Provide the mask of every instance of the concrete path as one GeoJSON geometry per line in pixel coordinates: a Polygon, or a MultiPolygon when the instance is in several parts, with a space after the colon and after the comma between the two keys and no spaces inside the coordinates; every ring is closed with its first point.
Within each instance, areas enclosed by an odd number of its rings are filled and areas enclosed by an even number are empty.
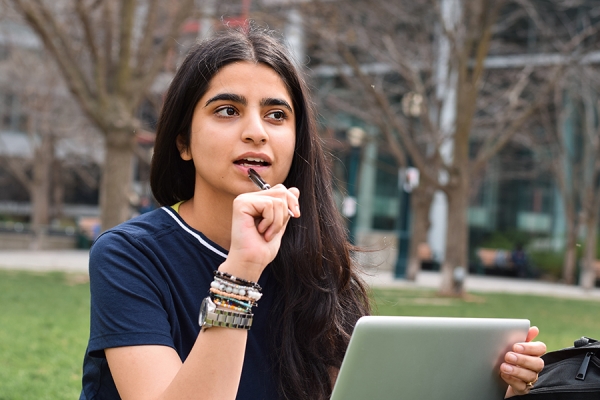
{"type": "MultiPolygon", "coordinates": [[[[470,292],[498,292],[530,294],[558,297],[600,300],[600,287],[586,292],[577,286],[569,286],[561,284],[522,279],[469,275],[466,279],[465,284],[466,290],[470,292]]],[[[87,274],[88,268],[89,252],[85,250],[61,250],[59,251],[0,251],[0,268],[5,269],[27,270],[32,271],[62,271],[72,273],[82,273],[87,274]]],[[[400,279],[395,279],[390,271],[372,270],[364,276],[368,284],[374,287],[387,288],[438,288],[440,283],[440,274],[436,272],[421,271],[415,283],[400,279]]]]}
{"type": "MultiPolygon", "coordinates": [[[[596,287],[588,292],[579,287],[555,283],[532,280],[513,278],[508,278],[474,275],[468,275],[465,281],[465,287],[468,292],[486,292],[507,293],[528,294],[546,296],[596,300],[600,301],[600,288],[596,287]]],[[[394,279],[393,274],[388,271],[382,271],[378,273],[368,274],[365,277],[366,282],[373,287],[386,288],[426,288],[435,289],[439,288],[441,281],[441,276],[438,272],[422,271],[418,276],[416,282],[411,282],[400,279],[394,279]]]]}
{"type": "Polygon", "coordinates": [[[10,269],[36,271],[61,271],[73,273],[88,273],[89,250],[57,250],[49,251],[5,250],[0,252],[0,268],[5,269],[10,269]]]}

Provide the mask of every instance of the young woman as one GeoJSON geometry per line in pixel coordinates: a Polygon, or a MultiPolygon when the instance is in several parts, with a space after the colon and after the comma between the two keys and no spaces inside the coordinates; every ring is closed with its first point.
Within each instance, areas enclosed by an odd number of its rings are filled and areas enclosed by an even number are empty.
{"type": "MultiPolygon", "coordinates": [[[[158,126],[150,181],[155,199],[163,206],[103,233],[94,243],[90,255],[91,303],[91,334],[84,362],[82,399],[328,399],[356,320],[370,311],[365,287],[352,260],[343,222],[333,203],[330,177],[317,134],[314,113],[304,84],[284,48],[270,33],[253,27],[247,31],[227,30],[193,48],[179,69],[167,93],[158,126]],[[253,168],[272,188],[261,190],[247,177],[253,168]]],[[[525,383],[534,380],[539,370],[539,348],[524,342],[522,352],[506,354],[517,358],[505,365],[514,369],[505,378],[517,393],[527,390],[525,383]]]]}

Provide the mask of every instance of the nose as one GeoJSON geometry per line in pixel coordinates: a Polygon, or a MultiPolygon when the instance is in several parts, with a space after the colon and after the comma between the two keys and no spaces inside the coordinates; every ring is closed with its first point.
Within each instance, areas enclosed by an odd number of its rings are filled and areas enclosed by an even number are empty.
{"type": "Polygon", "coordinates": [[[242,134],[242,140],[245,142],[251,142],[257,144],[262,144],[266,143],[268,139],[268,135],[263,124],[262,118],[258,115],[247,116],[247,122],[244,127],[242,134]]]}

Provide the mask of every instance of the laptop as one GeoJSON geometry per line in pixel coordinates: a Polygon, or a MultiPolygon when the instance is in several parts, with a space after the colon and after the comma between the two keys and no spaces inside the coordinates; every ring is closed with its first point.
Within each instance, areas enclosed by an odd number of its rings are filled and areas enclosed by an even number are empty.
{"type": "Polygon", "coordinates": [[[331,400],[388,400],[392,399],[413,400],[486,400],[503,399],[508,385],[502,381],[499,375],[499,367],[506,353],[515,342],[525,341],[530,324],[529,320],[523,319],[374,316],[367,316],[359,319],[356,325],[334,387],[331,400]]]}

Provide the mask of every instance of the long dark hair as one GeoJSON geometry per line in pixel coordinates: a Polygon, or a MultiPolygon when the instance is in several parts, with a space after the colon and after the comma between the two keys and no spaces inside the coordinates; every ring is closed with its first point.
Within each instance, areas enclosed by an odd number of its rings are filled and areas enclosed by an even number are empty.
{"type": "Polygon", "coordinates": [[[297,71],[285,48],[272,33],[254,26],[244,30],[227,29],[194,47],[181,65],[167,93],[158,126],[151,171],[151,187],[156,200],[162,205],[169,205],[194,197],[194,162],[182,160],[175,140],[180,133],[189,146],[192,115],[196,104],[206,91],[213,76],[223,67],[235,61],[247,61],[265,64],[279,74],[290,93],[296,116],[296,136],[295,151],[290,171],[283,185],[297,187],[300,191],[301,219],[290,219],[279,252],[269,268],[280,286],[271,319],[280,323],[272,329],[273,357],[281,397],[287,399],[328,399],[331,391],[330,369],[340,367],[351,334],[357,319],[370,312],[367,290],[351,257],[352,248],[347,239],[347,233],[333,199],[332,180],[318,134],[313,106],[309,100],[307,85],[297,71]]]}

